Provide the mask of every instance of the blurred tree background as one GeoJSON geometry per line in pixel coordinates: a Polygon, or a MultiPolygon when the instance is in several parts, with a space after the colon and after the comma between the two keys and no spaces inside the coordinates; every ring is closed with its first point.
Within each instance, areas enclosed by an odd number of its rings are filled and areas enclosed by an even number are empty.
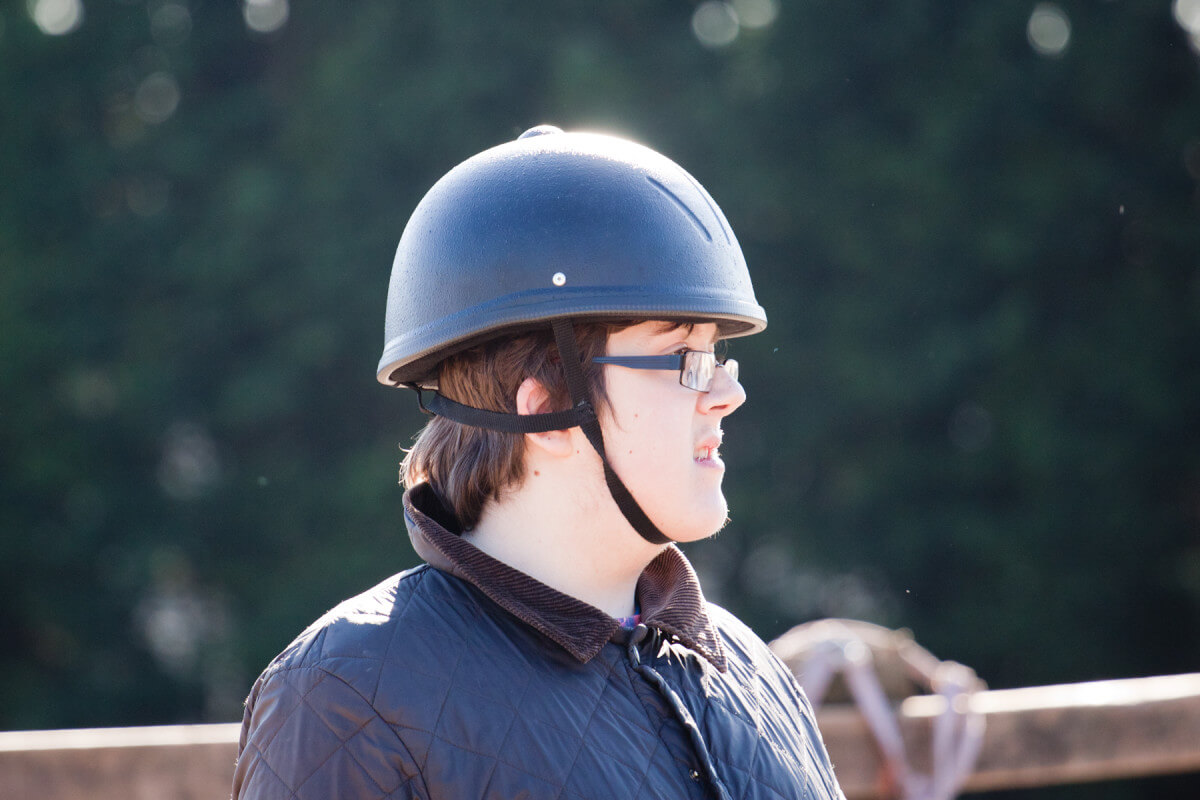
{"type": "MultiPolygon", "coordinates": [[[[1200,44],[1198,0],[1064,0],[1045,2],[799,0],[317,3],[313,0],[16,0],[0,5],[0,729],[235,720],[253,677],[302,627],[334,603],[415,562],[401,522],[396,463],[422,421],[411,396],[375,384],[391,252],[420,195],[452,165],[537,123],[621,133],[672,156],[710,189],[738,233],[772,324],[763,335],[734,343],[751,402],[726,425],[732,524],[717,539],[688,548],[712,598],[741,614],[767,639],[814,616],[850,616],[908,629],[936,654],[972,665],[994,688],[1182,672],[1200,669],[1200,44]]],[[[1044,797],[1196,797],[1200,775],[1025,793],[1044,797]]]]}

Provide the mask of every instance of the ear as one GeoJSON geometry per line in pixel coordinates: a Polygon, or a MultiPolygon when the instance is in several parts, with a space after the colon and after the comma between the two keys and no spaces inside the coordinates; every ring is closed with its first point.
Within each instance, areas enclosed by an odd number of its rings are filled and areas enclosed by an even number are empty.
{"type": "MultiPolygon", "coordinates": [[[[516,409],[518,414],[524,415],[542,413],[551,410],[549,393],[539,381],[531,377],[525,379],[518,389],[516,399],[516,409]]],[[[574,450],[569,430],[524,434],[527,445],[545,451],[548,455],[561,457],[570,455],[574,450]]]]}

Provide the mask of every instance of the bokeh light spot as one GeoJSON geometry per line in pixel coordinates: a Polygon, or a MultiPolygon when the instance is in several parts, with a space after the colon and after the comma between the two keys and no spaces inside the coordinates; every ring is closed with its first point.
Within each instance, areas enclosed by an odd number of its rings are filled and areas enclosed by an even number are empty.
{"type": "Polygon", "coordinates": [[[186,500],[195,499],[214,487],[221,477],[222,469],[215,442],[204,428],[195,423],[177,422],[167,431],[157,472],[158,481],[164,492],[175,499],[186,500]]]}
{"type": "Polygon", "coordinates": [[[97,419],[111,415],[117,408],[119,400],[118,390],[115,382],[107,371],[99,368],[85,368],[71,371],[64,379],[61,388],[61,393],[68,407],[77,415],[84,418],[97,419]]]}
{"type": "Polygon", "coordinates": [[[243,7],[243,14],[246,26],[257,33],[271,33],[283,27],[289,17],[289,6],[287,0],[245,0],[243,7]]]}
{"type": "Polygon", "coordinates": [[[134,107],[138,116],[142,121],[153,124],[164,122],[173,115],[180,101],[180,91],[173,76],[164,72],[156,72],[146,77],[139,85],[134,96],[134,107]]]}
{"type": "Polygon", "coordinates": [[[27,5],[28,12],[36,25],[44,33],[50,35],[63,35],[71,32],[78,28],[83,19],[83,6],[81,0],[28,0],[27,5]]]}
{"type": "Polygon", "coordinates": [[[1066,14],[1058,5],[1051,3],[1039,3],[1034,9],[1027,24],[1027,35],[1029,43],[1039,55],[1050,57],[1060,56],[1069,44],[1071,33],[1070,21],[1066,14]]]}
{"type": "Polygon", "coordinates": [[[1174,0],[1172,7],[1174,17],[1180,26],[1188,33],[1190,45],[1194,51],[1200,52],[1200,0],[1174,0]]]}
{"type": "Polygon", "coordinates": [[[740,27],[750,29],[765,28],[774,22],[779,12],[779,5],[778,0],[733,0],[732,7],[737,16],[740,27]]]}
{"type": "Polygon", "coordinates": [[[1180,26],[1190,33],[1194,34],[1200,31],[1200,0],[1174,0],[1172,9],[1174,17],[1180,26]]]}
{"type": "Polygon", "coordinates": [[[230,622],[226,603],[217,593],[197,583],[192,565],[178,551],[164,550],[153,554],[149,565],[154,584],[144,592],[133,613],[133,618],[152,654],[164,669],[178,677],[188,677],[210,668],[207,662],[228,634],[230,622]]]}
{"type": "Polygon", "coordinates": [[[691,23],[694,34],[703,46],[714,48],[725,47],[735,40],[739,31],[739,18],[731,5],[717,0],[707,0],[698,6],[693,14],[691,23]]]}
{"type": "Polygon", "coordinates": [[[176,2],[167,2],[155,9],[150,17],[151,33],[156,43],[165,46],[172,46],[182,44],[190,34],[192,26],[192,19],[189,11],[186,6],[176,2]]]}

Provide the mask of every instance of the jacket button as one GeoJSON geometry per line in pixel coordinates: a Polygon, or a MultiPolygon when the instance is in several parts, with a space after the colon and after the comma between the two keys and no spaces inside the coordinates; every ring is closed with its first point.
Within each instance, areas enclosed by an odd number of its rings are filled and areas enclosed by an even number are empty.
{"type": "Polygon", "coordinates": [[[698,783],[700,782],[702,777],[700,773],[696,769],[691,769],[689,775],[690,773],[690,778],[694,781],[698,783]]]}

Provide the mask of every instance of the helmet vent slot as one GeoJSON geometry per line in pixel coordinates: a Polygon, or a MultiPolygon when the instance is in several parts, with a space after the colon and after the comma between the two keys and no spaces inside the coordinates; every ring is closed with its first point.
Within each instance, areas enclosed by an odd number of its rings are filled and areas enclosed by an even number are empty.
{"type": "Polygon", "coordinates": [[[691,209],[674,193],[663,184],[652,177],[646,176],[647,181],[674,202],[688,217],[704,235],[707,241],[712,242],[712,236],[706,227],[691,209]]]}

